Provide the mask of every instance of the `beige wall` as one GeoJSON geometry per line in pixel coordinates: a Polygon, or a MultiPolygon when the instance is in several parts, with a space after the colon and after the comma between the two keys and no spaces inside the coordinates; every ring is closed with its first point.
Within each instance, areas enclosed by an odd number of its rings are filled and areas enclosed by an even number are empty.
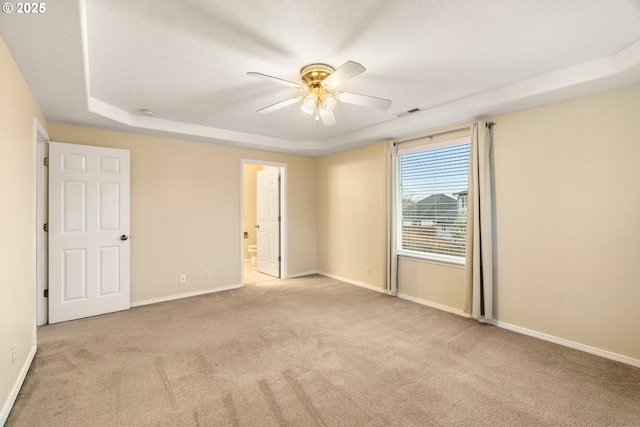
{"type": "MultiPolygon", "coordinates": [[[[495,117],[493,154],[495,175],[495,307],[497,320],[516,326],[640,360],[640,308],[640,184],[640,84],[585,97],[495,117]]],[[[378,271],[383,262],[384,237],[382,233],[385,215],[383,192],[384,158],[379,144],[322,158],[318,160],[319,208],[318,233],[318,270],[375,286],[383,283],[378,271]],[[363,266],[370,263],[378,265],[372,278],[363,275],[363,266]]],[[[399,261],[399,293],[461,311],[464,306],[464,269],[405,259],[399,261]]]]}
{"type": "Polygon", "coordinates": [[[0,38],[0,145],[2,152],[0,156],[0,194],[1,198],[0,219],[0,270],[1,277],[0,292],[0,404],[0,423],[7,410],[12,390],[19,382],[21,371],[26,368],[30,352],[34,350],[36,343],[35,339],[36,323],[34,244],[32,222],[35,210],[34,200],[35,178],[35,145],[34,116],[47,126],[38,105],[9,52],[2,38],[0,38]],[[12,347],[15,343],[18,356],[13,364],[11,359],[12,347]]]}
{"type": "Polygon", "coordinates": [[[640,359],[640,195],[640,84],[552,105],[495,117],[493,153],[495,178],[496,290],[495,310],[500,321],[635,358],[640,359]]]}
{"type": "Polygon", "coordinates": [[[60,142],[130,149],[131,155],[131,303],[167,297],[178,294],[232,286],[240,284],[242,231],[241,198],[242,158],[286,163],[288,175],[288,276],[315,270],[316,257],[315,250],[315,159],[215,145],[62,125],[52,124],[50,128],[51,139],[60,142]],[[179,284],[179,274],[187,274],[187,283],[179,284]],[[212,273],[209,280],[204,279],[204,271],[212,273]]]}
{"type": "Polygon", "coordinates": [[[318,271],[345,278],[379,288],[384,288],[385,280],[385,205],[386,201],[385,182],[385,146],[381,143],[320,158],[317,163],[318,171],[318,271]],[[370,275],[366,274],[369,267],[370,275]]]}
{"type": "Polygon", "coordinates": [[[438,263],[408,258],[400,258],[398,262],[398,295],[415,298],[452,309],[456,312],[460,312],[464,309],[465,287],[465,268],[462,266],[442,263],[438,263]]]}

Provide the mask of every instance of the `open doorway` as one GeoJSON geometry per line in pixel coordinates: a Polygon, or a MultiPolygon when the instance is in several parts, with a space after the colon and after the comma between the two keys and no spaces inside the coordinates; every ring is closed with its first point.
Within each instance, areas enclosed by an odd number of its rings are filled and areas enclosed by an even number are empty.
{"type": "Polygon", "coordinates": [[[286,248],[285,240],[286,220],[286,164],[256,160],[242,159],[242,207],[241,211],[242,237],[241,243],[242,261],[241,275],[243,284],[255,283],[285,277],[286,267],[285,258],[286,248]]]}

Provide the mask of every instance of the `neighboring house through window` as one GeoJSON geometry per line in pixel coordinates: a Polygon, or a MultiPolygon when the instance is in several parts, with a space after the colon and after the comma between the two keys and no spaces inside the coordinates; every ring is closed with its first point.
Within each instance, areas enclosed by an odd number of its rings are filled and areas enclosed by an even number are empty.
{"type": "Polygon", "coordinates": [[[466,214],[468,199],[468,192],[469,191],[465,190],[454,194],[457,198],[458,202],[458,210],[461,212],[465,212],[466,214]]]}

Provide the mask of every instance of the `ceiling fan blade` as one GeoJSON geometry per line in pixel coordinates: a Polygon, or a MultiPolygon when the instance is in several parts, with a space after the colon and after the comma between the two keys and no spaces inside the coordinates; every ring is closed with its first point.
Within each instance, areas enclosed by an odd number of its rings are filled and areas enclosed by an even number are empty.
{"type": "Polygon", "coordinates": [[[280,109],[300,101],[302,99],[302,95],[297,97],[291,98],[271,105],[261,109],[256,112],[263,114],[266,113],[269,113],[280,109]]]}
{"type": "Polygon", "coordinates": [[[371,96],[352,93],[346,92],[341,92],[337,94],[340,101],[347,103],[384,110],[388,109],[391,105],[392,101],[388,99],[380,98],[371,96]]]}
{"type": "Polygon", "coordinates": [[[335,88],[339,86],[348,80],[360,74],[367,70],[360,64],[352,61],[348,61],[337,69],[323,81],[323,85],[330,88],[335,88]]]}
{"type": "Polygon", "coordinates": [[[247,72],[246,75],[249,76],[281,84],[296,88],[302,89],[306,87],[301,84],[297,83],[286,80],[279,78],[256,72],[247,72]]]}
{"type": "Polygon", "coordinates": [[[322,112],[320,113],[320,117],[325,127],[332,126],[336,124],[336,120],[334,115],[332,111],[327,111],[329,112],[322,112]]]}

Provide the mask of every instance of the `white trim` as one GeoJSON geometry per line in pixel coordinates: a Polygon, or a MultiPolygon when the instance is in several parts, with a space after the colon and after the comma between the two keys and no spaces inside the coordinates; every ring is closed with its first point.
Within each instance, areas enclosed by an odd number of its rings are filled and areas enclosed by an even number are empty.
{"type": "Polygon", "coordinates": [[[29,369],[32,363],[37,351],[37,345],[34,343],[24,364],[21,371],[19,376],[16,381],[7,400],[5,402],[0,413],[0,426],[4,426],[6,422],[17,397],[23,384],[29,369]]]}
{"type": "Polygon", "coordinates": [[[235,285],[230,285],[202,290],[172,295],[164,297],[155,298],[133,302],[131,302],[130,306],[131,308],[136,307],[153,304],[186,298],[218,292],[241,288],[245,285],[239,284],[233,284],[235,285]]]}
{"type": "Polygon", "coordinates": [[[605,350],[579,343],[540,332],[532,330],[511,324],[491,319],[487,319],[484,321],[488,324],[519,333],[574,349],[605,358],[623,363],[640,368],[640,360],[605,350]]]}
{"type": "Polygon", "coordinates": [[[358,286],[371,290],[386,294],[389,294],[389,291],[385,289],[361,282],[349,279],[339,276],[320,271],[317,271],[316,273],[330,278],[344,282],[350,284],[358,286]]]}
{"type": "Polygon", "coordinates": [[[406,300],[436,309],[457,315],[462,317],[469,318],[471,317],[469,313],[467,313],[462,310],[457,309],[444,305],[436,303],[430,301],[415,297],[405,294],[398,293],[398,298],[406,300]]]}
{"type": "Polygon", "coordinates": [[[449,267],[466,269],[464,258],[463,258],[462,262],[453,259],[445,258],[445,256],[438,257],[437,255],[433,254],[426,255],[422,255],[417,252],[404,250],[399,249],[397,252],[398,258],[401,259],[419,262],[432,264],[436,264],[449,267]]]}
{"type": "MultiPolygon", "coordinates": [[[[44,297],[44,290],[48,288],[48,256],[47,235],[42,228],[44,223],[48,222],[48,213],[46,209],[48,201],[48,172],[47,168],[44,164],[45,157],[48,157],[48,146],[50,138],[46,130],[38,118],[34,118],[35,148],[35,183],[33,231],[34,235],[35,300],[36,306],[36,325],[40,326],[48,323],[48,302],[44,297]]],[[[37,334],[34,330],[34,336],[37,334]]]]}
{"type": "Polygon", "coordinates": [[[318,271],[314,270],[312,271],[304,272],[289,274],[286,279],[297,278],[312,275],[317,274],[321,274],[323,273],[318,273],[318,271]]]}
{"type": "Polygon", "coordinates": [[[46,130],[42,124],[38,119],[39,118],[34,118],[35,131],[36,135],[36,140],[40,139],[41,141],[45,142],[49,142],[50,138],[46,130]]]}

